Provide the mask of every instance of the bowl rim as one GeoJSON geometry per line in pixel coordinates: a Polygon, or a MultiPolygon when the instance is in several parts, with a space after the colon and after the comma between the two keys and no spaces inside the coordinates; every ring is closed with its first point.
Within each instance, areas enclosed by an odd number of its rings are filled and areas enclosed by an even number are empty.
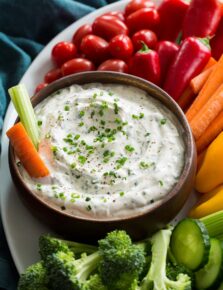
{"type": "MultiPolygon", "coordinates": [[[[82,85],[92,83],[116,83],[127,85],[125,82],[131,82],[130,86],[140,88],[134,84],[139,84],[143,87],[156,91],[158,91],[175,110],[173,111],[161,100],[155,96],[151,95],[152,98],[156,99],[174,115],[182,128],[183,129],[185,149],[186,149],[184,154],[185,158],[184,166],[177,182],[164,198],[154,204],[154,206],[146,210],[141,211],[141,212],[113,218],[111,217],[107,218],[101,217],[93,217],[81,215],[75,215],[60,209],[47,202],[42,198],[34,193],[26,184],[23,179],[16,164],[16,155],[10,141],[9,144],[9,164],[11,161],[10,172],[13,168],[15,176],[19,179],[20,185],[14,184],[19,192],[21,184],[25,190],[38,202],[47,209],[67,218],[88,222],[99,223],[99,224],[130,221],[136,218],[139,218],[154,212],[161,206],[168,202],[178,194],[185,183],[193,165],[195,149],[194,140],[190,127],[185,115],[179,106],[167,93],[158,86],[150,82],[139,77],[119,72],[105,71],[92,71],[90,72],[82,72],[66,76],[51,83],[33,96],[31,99],[32,104],[35,106],[49,96],[58,90],[65,88],[73,84],[82,85]],[[103,78],[108,79],[103,82],[103,78]],[[89,79],[89,81],[85,81],[85,79],[89,79]],[[90,79],[93,77],[92,82],[90,79]]],[[[15,122],[16,123],[20,120],[17,118],[15,122]]]]}

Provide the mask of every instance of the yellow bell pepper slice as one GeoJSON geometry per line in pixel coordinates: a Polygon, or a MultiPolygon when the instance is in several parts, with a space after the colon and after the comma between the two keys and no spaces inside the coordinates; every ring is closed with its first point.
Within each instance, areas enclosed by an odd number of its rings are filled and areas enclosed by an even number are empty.
{"type": "Polygon", "coordinates": [[[189,214],[190,217],[195,218],[201,218],[208,215],[218,211],[223,210],[223,185],[220,186],[209,193],[203,196],[198,204],[194,206],[191,210],[189,214]]]}
{"type": "Polygon", "coordinates": [[[208,148],[205,155],[202,163],[198,171],[195,182],[195,189],[199,192],[205,193],[211,191],[218,186],[223,183],[223,132],[218,135],[218,136],[211,144],[208,148]]]}

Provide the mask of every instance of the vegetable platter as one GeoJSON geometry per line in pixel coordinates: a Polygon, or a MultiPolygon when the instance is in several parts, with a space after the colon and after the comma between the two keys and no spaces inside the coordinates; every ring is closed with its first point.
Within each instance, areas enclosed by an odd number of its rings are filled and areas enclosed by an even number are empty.
{"type": "MultiPolygon", "coordinates": [[[[163,88],[179,105],[185,113],[193,134],[199,155],[195,188],[200,194],[191,196],[183,210],[176,219],[176,227],[170,226],[156,233],[143,242],[133,244],[129,236],[124,231],[114,231],[99,241],[99,248],[92,250],[91,246],[61,240],[44,235],[40,236],[39,245],[41,261],[28,268],[20,281],[19,290],[28,289],[34,280],[37,284],[36,289],[59,289],[65,285],[67,289],[130,289],[134,290],[147,289],[223,289],[222,275],[223,255],[222,242],[223,202],[222,148],[223,136],[221,132],[223,128],[223,64],[222,29],[223,13],[222,2],[215,0],[210,0],[204,4],[202,0],[183,1],[165,0],[155,4],[148,0],[135,0],[131,1],[122,1],[103,8],[76,22],[54,38],[35,60],[21,81],[27,85],[30,95],[35,85],[36,93],[55,80],[67,75],[79,72],[96,70],[103,71],[109,70],[132,74],[145,79],[163,88]],[[188,211],[190,218],[184,218],[188,211]],[[116,265],[122,265],[118,271],[116,265]],[[78,255],[80,260],[75,260],[78,255]]],[[[14,129],[27,137],[31,138],[33,147],[38,148],[33,132],[27,132],[27,121],[20,118],[22,123],[8,130],[14,121],[16,115],[11,105],[7,113],[3,133],[2,147],[1,176],[3,183],[2,213],[4,226],[12,254],[19,270],[23,272],[25,267],[37,261],[37,256],[31,255],[31,260],[21,263],[22,255],[17,252],[23,241],[13,243],[13,237],[16,225],[15,214],[11,219],[6,207],[12,206],[16,199],[12,194],[12,187],[9,176],[7,154],[8,143],[4,133],[12,140],[14,129]]],[[[37,241],[36,234],[51,232],[38,223],[35,235],[35,249],[37,253],[37,241]]],[[[47,176],[49,171],[41,164],[42,173],[33,172],[33,177],[47,176]]],[[[17,112],[21,113],[11,90],[10,94],[17,112]]],[[[29,222],[34,223],[31,217],[26,227],[20,225],[27,232],[29,222]]],[[[36,161],[41,162],[35,153],[36,161]]],[[[21,206],[20,213],[26,210],[21,206]]]]}

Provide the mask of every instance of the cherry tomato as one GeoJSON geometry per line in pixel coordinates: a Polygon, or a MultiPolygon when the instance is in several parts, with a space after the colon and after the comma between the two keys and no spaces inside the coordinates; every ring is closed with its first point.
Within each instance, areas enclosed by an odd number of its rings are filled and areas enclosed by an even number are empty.
{"type": "Polygon", "coordinates": [[[50,83],[62,77],[61,69],[60,68],[56,68],[51,70],[45,75],[44,80],[45,83],[50,83]]]}
{"type": "Polygon", "coordinates": [[[92,27],[93,31],[94,34],[99,36],[107,40],[109,40],[115,36],[119,34],[128,34],[128,29],[124,22],[123,22],[120,20],[115,16],[107,15],[103,15],[105,16],[98,17],[94,22],[92,27]]]}
{"type": "Polygon", "coordinates": [[[81,51],[86,57],[92,61],[97,64],[99,64],[103,61],[109,57],[109,43],[102,38],[94,35],[86,35],[82,40],[80,47],[81,51]]]}
{"type": "Polygon", "coordinates": [[[156,9],[150,8],[142,8],[131,14],[127,17],[126,22],[127,25],[131,33],[132,32],[133,33],[140,30],[145,29],[152,29],[156,27],[160,20],[159,15],[156,9]]]}
{"type": "Polygon", "coordinates": [[[127,16],[136,11],[143,8],[155,8],[155,4],[152,1],[148,0],[133,0],[129,2],[125,8],[125,16],[127,16]]]}
{"type": "Polygon", "coordinates": [[[90,24],[87,24],[83,25],[75,32],[73,36],[72,41],[77,47],[79,47],[84,36],[91,34],[92,34],[92,26],[90,24]]]}
{"type": "Polygon", "coordinates": [[[91,71],[95,69],[95,68],[94,64],[90,61],[86,59],[80,58],[74,58],[76,59],[72,59],[63,64],[61,68],[62,74],[64,76],[80,72],[89,71],[91,71]]]}
{"type": "Polygon", "coordinates": [[[39,84],[38,84],[35,90],[35,95],[37,93],[48,85],[47,83],[41,83],[39,84]]]}
{"type": "Polygon", "coordinates": [[[128,73],[128,67],[126,63],[122,60],[116,59],[109,59],[104,62],[98,67],[98,71],[113,71],[125,73],[128,73]]]}
{"type": "Polygon", "coordinates": [[[63,41],[65,42],[60,42],[55,45],[52,50],[52,57],[55,63],[59,66],[60,66],[65,62],[75,57],[77,51],[76,47],[73,43],[63,41]]]}
{"type": "Polygon", "coordinates": [[[108,12],[102,15],[103,16],[107,15],[111,16],[115,16],[116,17],[122,21],[124,22],[125,21],[125,17],[123,12],[119,11],[110,11],[112,12],[108,12]]]}
{"type": "Polygon", "coordinates": [[[144,29],[146,30],[141,30],[135,33],[132,38],[132,42],[134,47],[136,51],[140,50],[142,47],[142,43],[144,43],[151,49],[155,48],[157,44],[157,37],[156,35],[153,31],[149,30],[144,29]]]}
{"type": "Polygon", "coordinates": [[[127,60],[133,53],[133,45],[131,39],[126,35],[120,34],[122,35],[118,35],[113,38],[112,39],[109,44],[109,49],[112,56],[119,59],[127,60]]]}

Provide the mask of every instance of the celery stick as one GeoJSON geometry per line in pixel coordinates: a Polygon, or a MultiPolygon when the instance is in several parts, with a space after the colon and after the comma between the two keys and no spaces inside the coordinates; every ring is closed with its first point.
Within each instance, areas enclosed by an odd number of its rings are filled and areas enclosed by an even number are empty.
{"type": "Polygon", "coordinates": [[[19,84],[19,85],[13,87],[8,90],[10,96],[16,110],[19,116],[21,121],[33,143],[36,148],[37,149],[38,149],[39,139],[39,129],[37,123],[37,122],[33,108],[27,91],[25,86],[23,84],[19,84]]]}
{"type": "Polygon", "coordinates": [[[206,227],[208,231],[210,236],[213,237],[220,239],[222,239],[223,237],[223,210],[222,210],[220,211],[219,211],[204,217],[200,219],[204,224],[206,227]]]}

